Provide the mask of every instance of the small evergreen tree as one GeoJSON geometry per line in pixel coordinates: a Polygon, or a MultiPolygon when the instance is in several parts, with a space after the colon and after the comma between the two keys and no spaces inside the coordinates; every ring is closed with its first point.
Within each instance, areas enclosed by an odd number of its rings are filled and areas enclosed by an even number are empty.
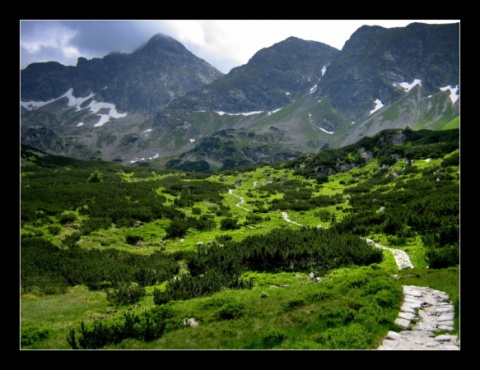
{"type": "Polygon", "coordinates": [[[226,218],[221,220],[221,229],[224,230],[230,230],[237,229],[240,227],[235,219],[231,218],[226,218]]]}
{"type": "Polygon", "coordinates": [[[103,176],[101,172],[97,170],[93,171],[95,172],[92,172],[87,180],[87,182],[92,183],[90,182],[96,183],[103,182],[103,176]]]}
{"type": "Polygon", "coordinates": [[[188,224],[186,220],[173,219],[168,227],[165,229],[167,233],[167,238],[169,238],[182,237],[186,235],[188,228],[188,224]]]}

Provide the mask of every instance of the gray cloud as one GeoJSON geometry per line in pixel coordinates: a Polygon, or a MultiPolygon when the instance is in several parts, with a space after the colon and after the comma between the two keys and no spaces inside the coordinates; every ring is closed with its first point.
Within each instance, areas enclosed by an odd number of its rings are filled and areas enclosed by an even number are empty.
{"type": "MultiPolygon", "coordinates": [[[[100,21],[88,20],[82,21],[78,20],[68,21],[21,21],[21,35],[20,44],[21,48],[20,69],[26,68],[30,63],[39,62],[56,61],[64,65],[76,65],[79,56],[89,59],[96,57],[102,57],[112,52],[119,52],[130,53],[148,41],[154,34],[159,33],[167,34],[181,42],[173,30],[165,26],[158,20],[146,20],[118,21],[112,20],[100,21]]],[[[208,50],[193,42],[185,41],[181,43],[195,55],[203,59],[221,71],[225,73],[240,63],[226,54],[219,54],[212,50],[208,50]]],[[[209,42],[216,38],[210,29],[208,33],[209,42]]]]}
{"type": "MultiPolygon", "coordinates": [[[[139,24],[139,21],[73,21],[68,25],[78,32],[77,36],[71,41],[81,50],[87,50],[92,53],[99,54],[105,54],[111,52],[131,52],[140,45],[144,43],[155,33],[161,32],[159,30],[153,31],[148,31],[148,26],[139,24]]],[[[155,25],[150,21],[143,21],[151,24],[152,30],[155,25]]],[[[156,28],[159,29],[158,25],[156,28]]]]}
{"type": "MultiPolygon", "coordinates": [[[[363,24],[376,24],[390,27],[404,26],[413,21],[405,20],[379,20],[318,20],[290,21],[208,20],[86,20],[59,20],[35,21],[21,20],[20,57],[21,69],[34,62],[56,61],[65,65],[76,65],[79,56],[87,58],[102,57],[111,52],[119,52],[130,53],[145,43],[156,33],[162,33],[170,36],[180,42],[195,55],[203,59],[224,73],[228,73],[232,68],[246,63],[261,48],[268,47],[289,37],[294,36],[308,40],[317,40],[340,48],[355,30],[363,24]]],[[[454,23],[452,21],[444,20],[438,23],[454,23]]],[[[433,20],[428,23],[437,23],[433,20]]]]}
{"type": "Polygon", "coordinates": [[[216,52],[209,51],[196,44],[187,41],[182,44],[191,52],[198,57],[204,60],[216,68],[220,71],[224,73],[228,73],[232,68],[239,66],[239,62],[233,58],[231,58],[226,54],[219,54],[216,52]]]}
{"type": "Polygon", "coordinates": [[[73,20],[75,21],[21,21],[21,68],[25,68],[30,63],[54,60],[66,65],[75,65],[79,56],[89,58],[102,57],[111,52],[131,52],[144,43],[156,33],[166,33],[159,21],[93,21],[89,20],[83,21],[73,20]]]}

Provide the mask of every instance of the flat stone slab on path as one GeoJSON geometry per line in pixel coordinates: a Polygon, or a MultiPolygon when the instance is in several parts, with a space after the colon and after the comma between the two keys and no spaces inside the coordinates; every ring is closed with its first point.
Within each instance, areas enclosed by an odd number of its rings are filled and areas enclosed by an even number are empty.
{"type": "Polygon", "coordinates": [[[377,350],[459,350],[459,341],[457,335],[444,334],[435,336],[434,332],[445,330],[454,331],[454,306],[448,300],[448,296],[446,293],[426,287],[410,286],[403,286],[404,302],[395,323],[405,330],[398,333],[390,330],[377,350]]]}
{"type": "Polygon", "coordinates": [[[422,331],[410,331],[402,331],[398,333],[391,331],[388,333],[386,338],[378,349],[379,350],[459,350],[459,346],[458,337],[455,335],[440,335],[436,337],[432,332],[422,331]]]}

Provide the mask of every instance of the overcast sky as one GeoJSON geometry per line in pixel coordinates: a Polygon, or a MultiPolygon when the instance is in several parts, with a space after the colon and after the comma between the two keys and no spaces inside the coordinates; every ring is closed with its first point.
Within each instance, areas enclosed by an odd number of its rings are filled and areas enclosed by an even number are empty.
{"type": "Polygon", "coordinates": [[[129,53],[146,42],[156,33],[162,33],[170,36],[180,42],[195,55],[203,59],[226,74],[234,67],[246,64],[251,57],[258,51],[293,36],[306,40],[312,40],[322,42],[340,50],[353,33],[363,25],[377,25],[385,27],[403,27],[413,22],[432,23],[457,23],[458,19],[448,20],[129,20],[20,20],[20,68],[22,69],[34,62],[56,61],[65,65],[76,65],[79,56],[89,59],[96,57],[102,57],[113,51],[129,53]]]}

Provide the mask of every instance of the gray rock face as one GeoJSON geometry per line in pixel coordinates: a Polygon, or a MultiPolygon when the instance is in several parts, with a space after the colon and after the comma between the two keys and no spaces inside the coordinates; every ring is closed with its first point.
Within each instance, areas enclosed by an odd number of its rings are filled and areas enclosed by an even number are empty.
{"type": "Polygon", "coordinates": [[[115,104],[119,110],[130,112],[136,110],[152,115],[165,106],[175,97],[183,95],[188,92],[202,87],[223,75],[222,73],[187,50],[182,44],[170,37],[158,34],[150,39],[147,43],[130,54],[112,53],[103,58],[97,58],[90,60],[81,57],[76,66],[64,66],[58,63],[34,63],[21,71],[21,95],[22,101],[46,101],[58,98],[72,87],[75,97],[84,97],[93,92],[97,101],[103,101],[115,104]]]}
{"type": "Polygon", "coordinates": [[[307,93],[315,86],[322,77],[322,69],[330,63],[339,51],[331,46],[319,42],[302,40],[294,37],[290,37],[285,40],[266,48],[259,50],[250,60],[247,64],[233,69],[225,76],[202,89],[193,92],[173,102],[171,106],[174,109],[203,110],[211,110],[229,112],[245,112],[265,110],[271,110],[286,106],[307,93]]]}
{"type": "Polygon", "coordinates": [[[341,112],[350,119],[358,120],[362,116],[366,118],[369,112],[375,107],[374,100],[379,98],[384,104],[388,104],[400,98],[404,92],[394,86],[394,83],[411,82],[415,79],[421,79],[423,85],[430,94],[437,88],[448,85],[459,85],[459,24],[431,25],[414,23],[404,28],[385,28],[377,26],[364,26],[359,28],[345,44],[342,50],[328,68],[318,90],[320,97],[328,96],[333,107],[341,112]]]}

